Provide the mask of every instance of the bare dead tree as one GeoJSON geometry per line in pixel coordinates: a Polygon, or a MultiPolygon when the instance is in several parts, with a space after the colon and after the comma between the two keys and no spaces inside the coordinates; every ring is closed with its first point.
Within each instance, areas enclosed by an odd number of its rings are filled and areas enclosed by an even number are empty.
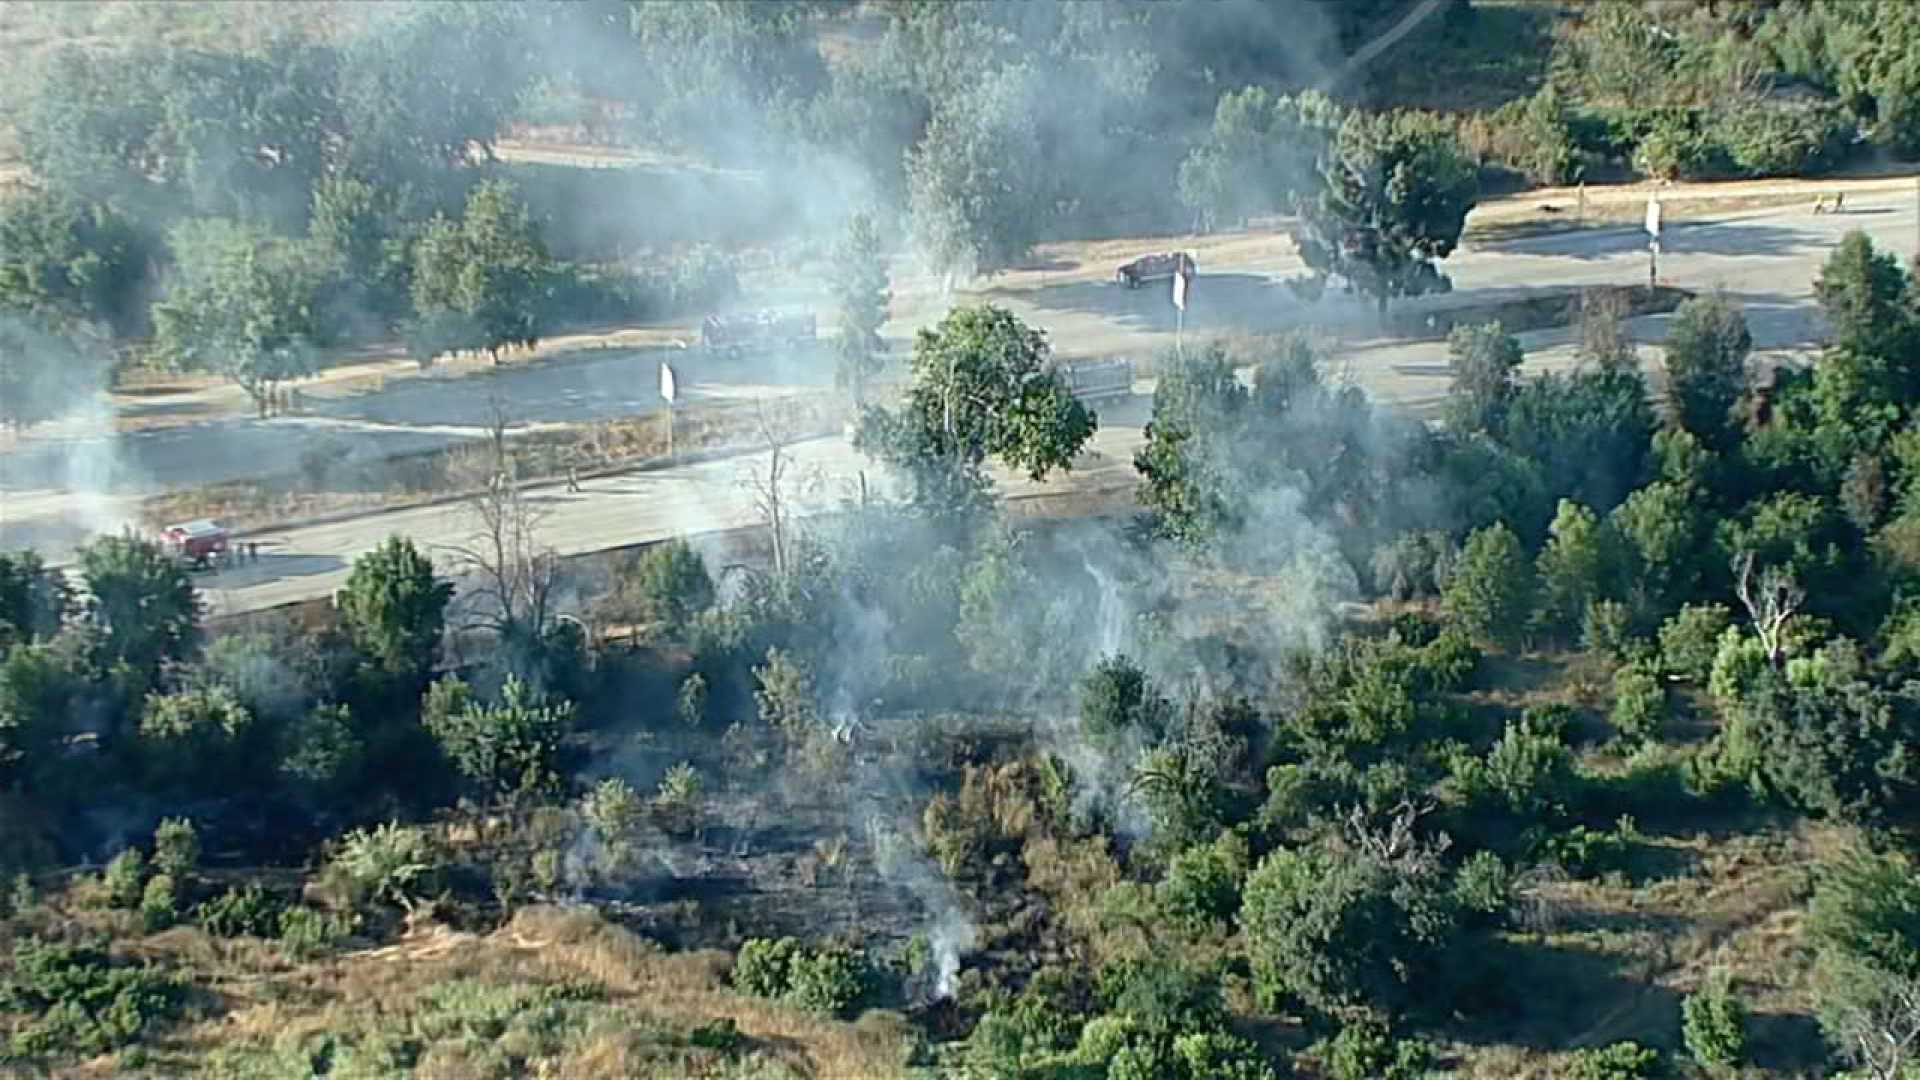
{"type": "Polygon", "coordinates": [[[1637,355],[1634,344],[1626,328],[1625,321],[1630,312],[1624,292],[1614,290],[1584,289],[1580,296],[1580,358],[1610,371],[1637,366],[1637,355]]]}
{"type": "Polygon", "coordinates": [[[1391,810],[1384,824],[1377,824],[1363,806],[1356,805],[1347,812],[1345,822],[1347,837],[1355,849],[1383,865],[1396,865],[1414,871],[1438,868],[1438,859],[1450,846],[1450,838],[1442,832],[1431,843],[1422,843],[1416,831],[1419,820],[1434,809],[1436,804],[1430,802],[1418,805],[1408,800],[1403,800],[1391,810]]]}
{"type": "Polygon", "coordinates": [[[1733,566],[1737,579],[1737,595],[1747,610],[1772,666],[1778,669],[1784,665],[1784,633],[1786,626],[1805,600],[1805,591],[1797,585],[1790,571],[1777,567],[1767,567],[1755,583],[1753,572],[1755,557],[1749,550],[1734,557],[1733,566]]]}
{"type": "Polygon", "coordinates": [[[790,410],[769,405],[763,398],[755,403],[757,432],[768,451],[766,466],[747,474],[746,485],[753,494],[756,509],[769,530],[775,579],[785,581],[790,567],[791,545],[790,519],[794,500],[809,491],[818,478],[796,472],[788,448],[795,440],[795,424],[790,410]]]}
{"type": "Polygon", "coordinates": [[[468,513],[474,518],[475,530],[469,542],[449,548],[456,569],[477,583],[466,590],[473,610],[469,626],[487,628],[504,637],[536,638],[547,630],[553,615],[553,602],[560,580],[559,555],[537,537],[546,513],[526,498],[507,450],[508,411],[497,398],[490,402],[485,483],[468,502],[468,513]]]}
{"type": "Polygon", "coordinates": [[[1889,978],[1878,992],[1840,1007],[1823,1010],[1823,1022],[1840,1044],[1843,1055],[1864,1070],[1874,1080],[1897,1080],[1906,1075],[1920,1048],[1920,981],[1909,977],[1889,978]]]}

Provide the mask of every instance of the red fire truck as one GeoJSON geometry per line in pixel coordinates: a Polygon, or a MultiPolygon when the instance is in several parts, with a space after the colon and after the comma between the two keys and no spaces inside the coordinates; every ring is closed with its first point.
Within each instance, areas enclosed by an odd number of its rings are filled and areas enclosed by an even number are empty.
{"type": "Polygon", "coordinates": [[[215,562],[228,554],[231,544],[231,535],[228,529],[212,520],[200,519],[166,527],[162,532],[162,539],[169,550],[190,566],[200,569],[211,569],[215,562]]]}

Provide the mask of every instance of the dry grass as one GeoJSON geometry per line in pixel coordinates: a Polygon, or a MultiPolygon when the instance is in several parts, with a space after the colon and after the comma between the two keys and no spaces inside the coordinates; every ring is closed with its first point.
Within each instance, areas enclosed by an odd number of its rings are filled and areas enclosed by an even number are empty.
{"type": "MultiPolygon", "coordinates": [[[[687,1032],[718,1019],[731,1019],[745,1040],[742,1052],[771,1066],[765,1075],[828,1078],[879,1078],[900,1075],[912,1034],[882,1014],[846,1024],[734,993],[724,981],[731,958],[717,950],[671,954],[587,910],[530,906],[492,934],[463,933],[435,925],[414,930],[395,943],[293,966],[271,944],[214,940],[196,929],[177,928],[139,943],[138,953],[193,972],[220,1002],[210,1015],[151,1043],[153,1063],[206,1072],[210,1057],[283,1054],[330,1037],[344,1045],[417,1029],[426,991],[452,982],[518,988],[590,984],[606,991],[599,1018],[566,1038],[558,1053],[527,1051],[529,1074],[550,1077],[715,1076],[729,1067],[730,1054],[685,1043],[687,1032]]],[[[428,1041],[413,1075],[469,1078],[496,1074],[476,1055],[493,1049],[470,1039],[428,1041]]],[[[75,1076],[117,1076],[111,1059],[76,1068],[75,1076]]],[[[517,1057],[512,1031],[498,1036],[501,1049],[517,1057]]]]}
{"type": "MultiPolygon", "coordinates": [[[[464,494],[462,476],[486,475],[469,467],[477,450],[469,444],[421,454],[329,470],[315,475],[296,474],[237,481],[156,495],[141,502],[140,517],[149,524],[202,517],[217,518],[238,529],[253,529],[331,514],[419,505],[464,494]]],[[[510,443],[515,472],[524,484],[558,481],[570,465],[587,474],[644,467],[666,461],[666,435],[658,414],[572,427],[549,429],[513,436],[510,443]]],[[[675,455],[752,449],[761,445],[756,406],[743,401],[689,407],[676,413],[674,444],[675,455]]],[[[849,411],[842,396],[823,393],[790,397],[782,402],[795,437],[804,438],[840,431],[849,411]]]]}

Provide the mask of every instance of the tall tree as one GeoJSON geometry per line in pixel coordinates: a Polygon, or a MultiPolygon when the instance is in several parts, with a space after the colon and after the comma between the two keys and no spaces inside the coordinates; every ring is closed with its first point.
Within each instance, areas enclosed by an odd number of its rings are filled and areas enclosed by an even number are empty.
{"type": "Polygon", "coordinates": [[[1449,617],[1474,636],[1511,645],[1521,641],[1533,610],[1536,588],[1534,571],[1516,534],[1501,522],[1471,533],[1453,568],[1453,574],[1440,600],[1449,617]]]}
{"type": "Polygon", "coordinates": [[[432,670],[443,634],[445,610],[454,592],[453,583],[437,578],[431,561],[406,538],[392,535],[380,546],[358,557],[337,603],[344,626],[357,649],[387,673],[418,678],[432,670]]]}
{"type": "Polygon", "coordinates": [[[1514,374],[1525,359],[1519,343],[1498,321],[1482,325],[1456,327],[1448,336],[1449,365],[1452,375],[1448,408],[1450,426],[1462,433],[1500,431],[1506,407],[1514,392],[1514,374]]]}
{"type": "Polygon", "coordinates": [[[1668,408],[1675,424],[1698,437],[1706,448],[1724,453],[1731,448],[1736,435],[1731,414],[1747,388],[1746,361],[1753,342],[1741,310],[1723,295],[1688,299],[1675,313],[1665,345],[1668,408]]]}
{"type": "Polygon", "coordinates": [[[885,346],[878,329],[885,323],[891,295],[888,289],[888,273],[877,228],[872,215],[861,211],[850,219],[846,232],[834,248],[830,287],[840,313],[841,332],[836,344],[836,382],[851,389],[856,405],[864,402],[865,381],[875,373],[884,361],[885,346]]]}
{"type": "Polygon", "coordinates": [[[173,365],[216,371],[246,391],[264,416],[279,384],[312,374],[318,368],[318,350],[330,340],[327,328],[316,316],[315,297],[325,278],[324,262],[309,245],[267,233],[258,227],[221,218],[184,221],[171,234],[175,266],[164,295],[153,306],[156,351],[173,365]]]}
{"type": "Polygon", "coordinates": [[[140,323],[135,298],[145,274],[146,243],[130,222],[104,205],[53,192],[34,191],[0,197],[0,308],[100,323],[126,333],[140,323]]]}
{"type": "Polygon", "coordinates": [[[1037,79],[1030,69],[1010,68],[991,75],[967,90],[939,102],[923,136],[905,158],[911,238],[930,268],[951,280],[1002,269],[1026,253],[1039,236],[1044,210],[1052,201],[1037,167],[1042,151],[1033,118],[1037,79]]]}
{"type": "Polygon", "coordinates": [[[459,326],[460,332],[452,342],[436,335],[415,336],[416,350],[426,349],[424,360],[448,347],[484,348],[498,361],[499,351],[511,345],[531,347],[541,334],[543,286],[552,264],[529,213],[510,184],[490,180],[475,187],[469,194],[463,215],[457,222],[439,216],[429,223],[415,246],[411,290],[419,326],[459,326]]]}
{"type": "Polygon", "coordinates": [[[101,643],[104,661],[126,663],[134,672],[150,678],[164,662],[186,659],[198,645],[198,596],[182,563],[150,541],[129,535],[102,537],[78,549],[78,561],[88,596],[86,614],[105,633],[101,643]]]}
{"type": "Polygon", "coordinates": [[[987,305],[952,309],[937,326],[918,332],[912,362],[912,385],[897,412],[870,405],[863,411],[855,446],[904,470],[914,485],[914,502],[926,509],[954,512],[976,506],[991,486],[983,468],[989,455],[1039,481],[1055,470],[1065,471],[1095,430],[1095,414],[1073,396],[1049,363],[1049,349],[1043,335],[1003,308],[987,305]]]}
{"type": "Polygon", "coordinates": [[[1296,97],[1278,95],[1257,85],[1220,95],[1210,130],[1181,163],[1177,181],[1180,200],[1195,213],[1202,228],[1237,225],[1254,215],[1289,210],[1295,198],[1312,192],[1317,181],[1312,165],[1337,131],[1340,123],[1339,108],[1323,95],[1312,92],[1296,97]]]}
{"type": "Polygon", "coordinates": [[[1383,313],[1392,298],[1447,291],[1451,283],[1434,265],[1452,253],[1478,195],[1477,171],[1460,146],[1449,121],[1413,112],[1370,113],[1348,112],[1333,143],[1318,163],[1321,180],[1317,193],[1300,201],[1294,240],[1312,273],[1301,288],[1313,296],[1329,276],[1338,276],[1363,295],[1373,298],[1383,313]]]}
{"type": "Polygon", "coordinates": [[[67,415],[101,389],[107,375],[99,351],[79,328],[65,333],[41,317],[0,312],[0,426],[19,429],[67,415]]]}
{"type": "Polygon", "coordinates": [[[72,603],[72,598],[64,576],[60,571],[48,568],[37,553],[31,550],[22,550],[13,554],[0,553],[0,651],[17,644],[30,643],[51,637],[62,625],[72,603]]]}

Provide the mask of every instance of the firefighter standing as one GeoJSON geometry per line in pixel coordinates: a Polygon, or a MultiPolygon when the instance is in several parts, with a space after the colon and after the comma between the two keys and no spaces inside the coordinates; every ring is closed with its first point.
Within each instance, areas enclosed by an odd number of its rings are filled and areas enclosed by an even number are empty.
{"type": "Polygon", "coordinates": [[[569,465],[567,471],[567,491],[570,493],[579,493],[582,491],[578,479],[578,467],[575,465],[569,465]]]}

